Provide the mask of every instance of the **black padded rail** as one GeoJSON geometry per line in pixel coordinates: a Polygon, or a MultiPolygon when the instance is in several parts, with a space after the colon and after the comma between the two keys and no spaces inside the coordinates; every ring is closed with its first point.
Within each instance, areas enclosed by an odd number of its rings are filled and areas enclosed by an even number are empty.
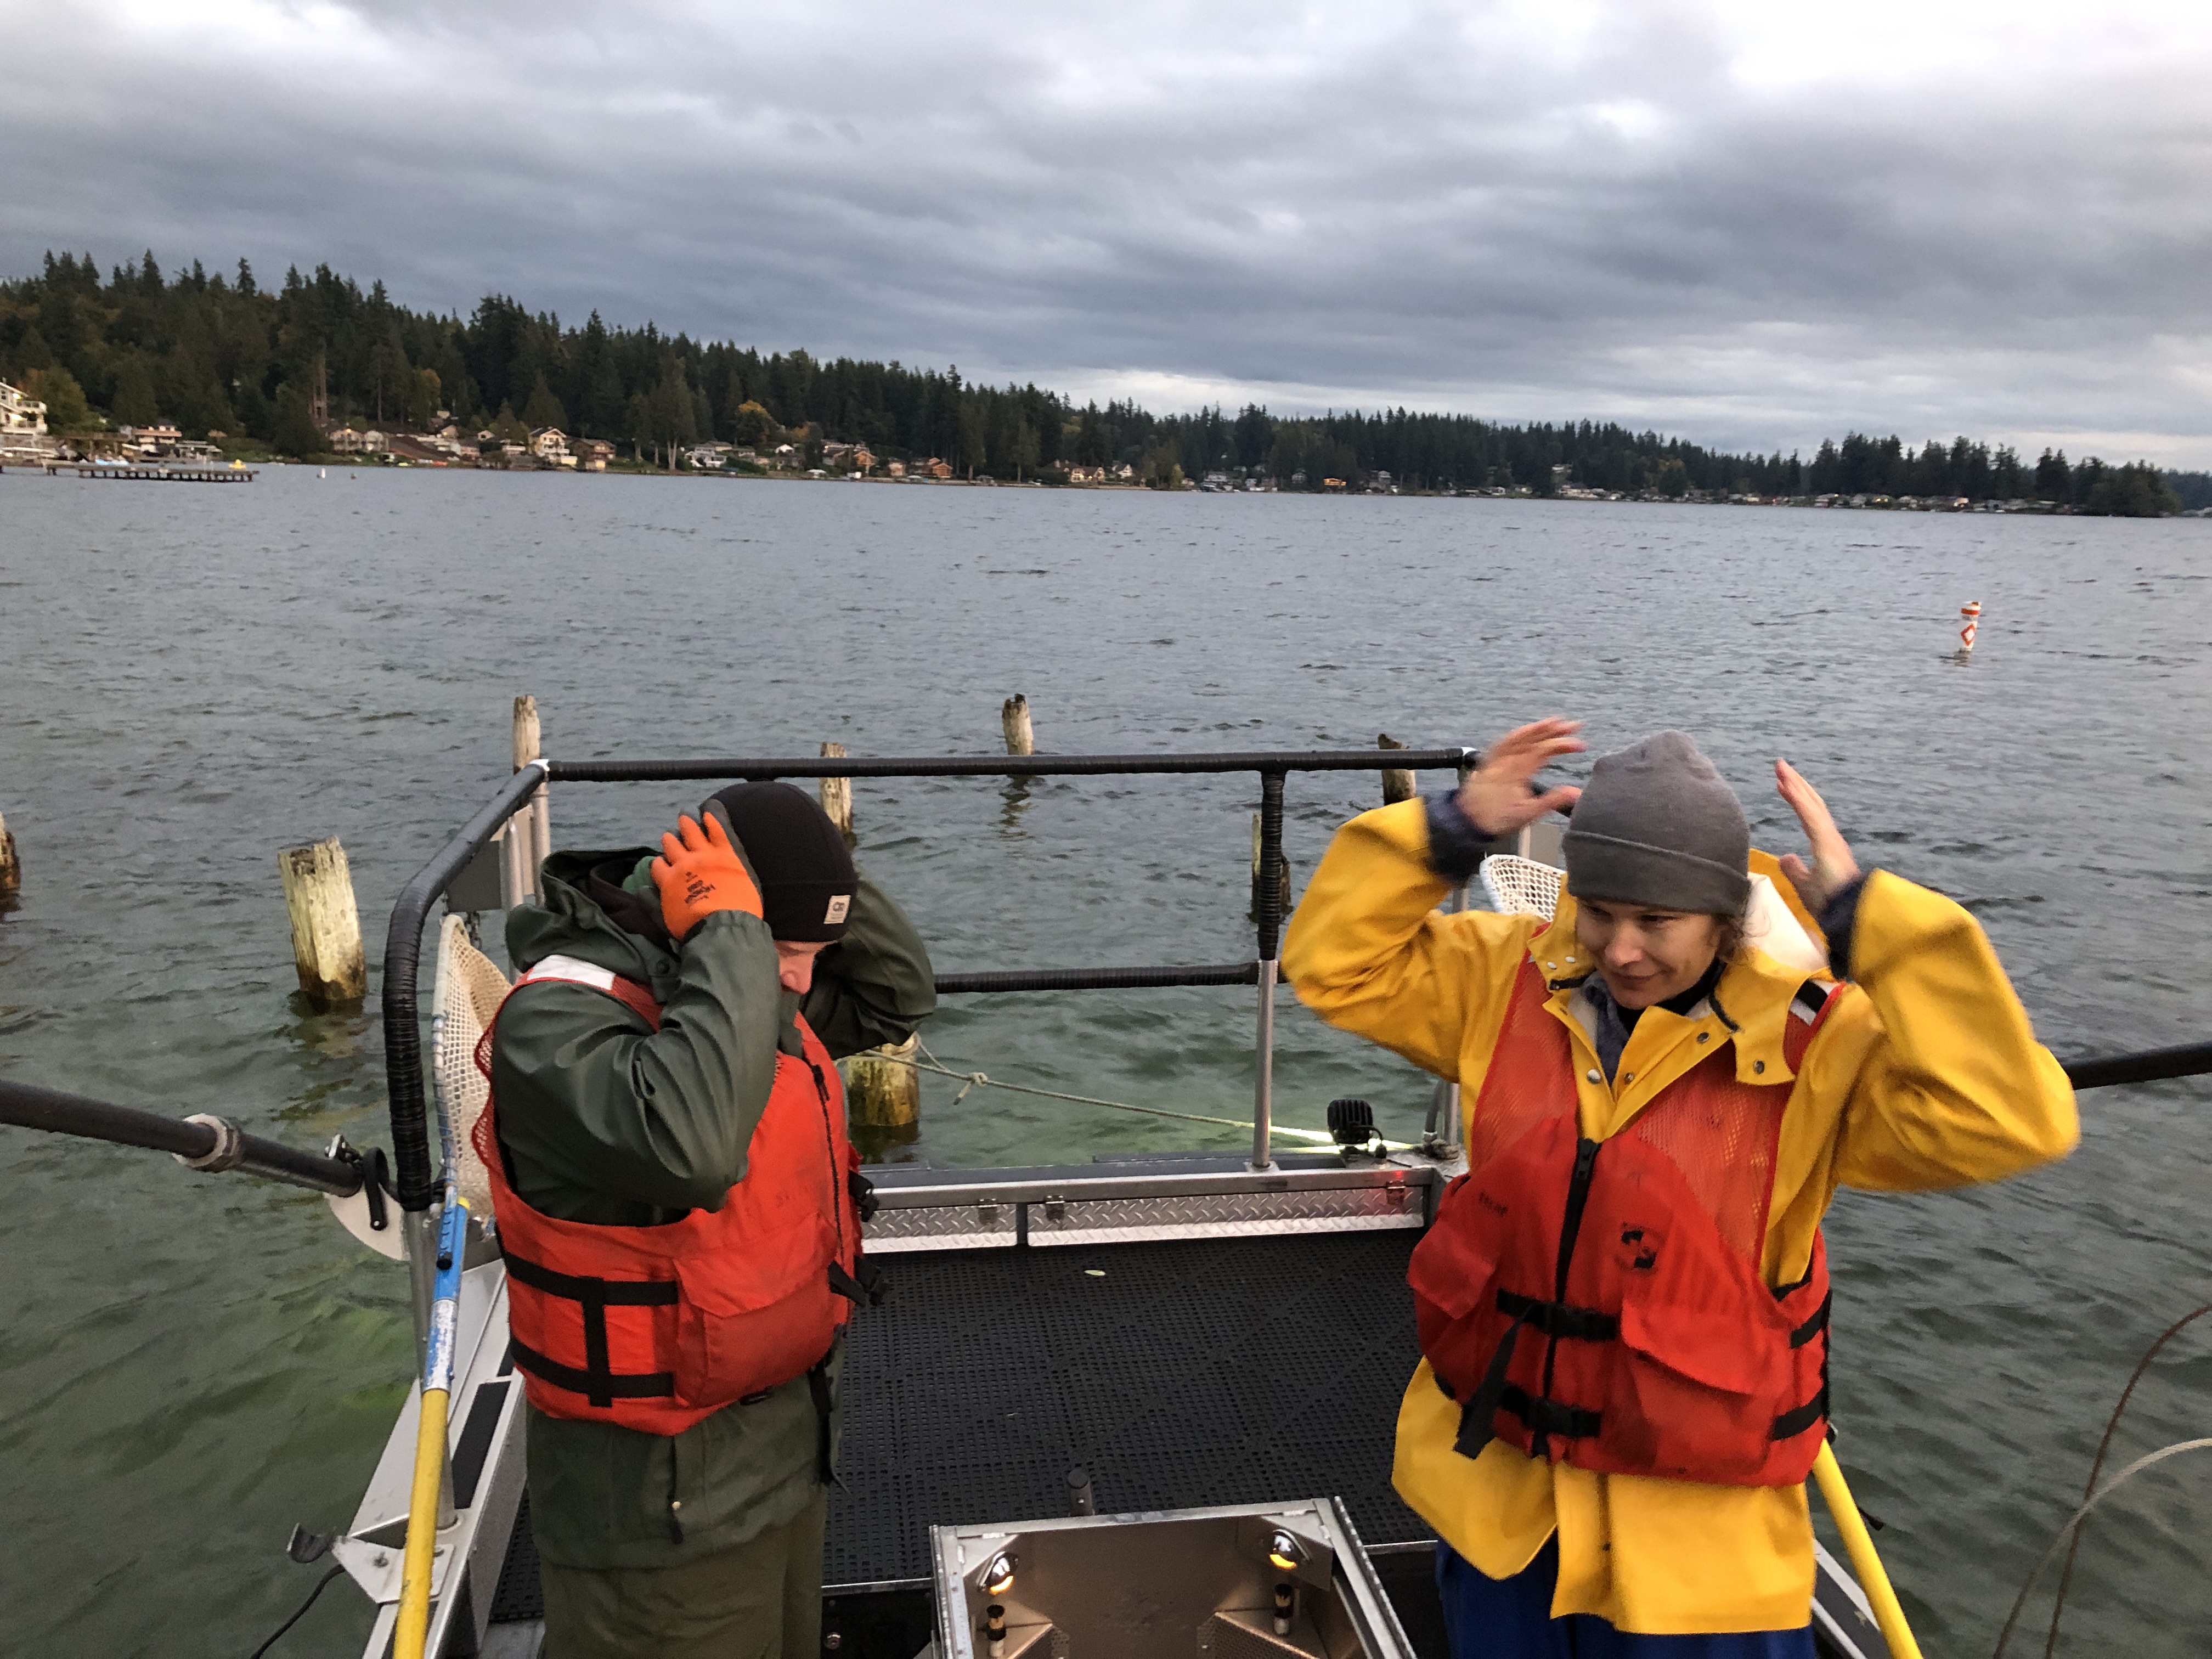
{"type": "Polygon", "coordinates": [[[1389,1487],[1399,1398],[1419,1357],[1405,1266],[1418,1232],[1410,1230],[1138,1243],[879,1255],[891,1294],[853,1323],[843,1376],[843,1438],[830,1519],[824,1583],[831,1587],[926,1579],[928,1526],[1065,1515],[1067,1468],[1086,1467],[1103,1513],[1341,1494],[1369,1546],[1419,1540],[1431,1535],[1389,1487]]]}
{"type": "Polygon", "coordinates": [[[1458,769],[1473,763],[1475,751],[1457,747],[1432,749],[1076,755],[921,757],[750,757],[622,761],[557,760],[549,763],[552,779],[558,781],[603,782],[739,779],[759,781],[798,777],[1091,776],[1103,775],[1458,769]]]}
{"type": "Polygon", "coordinates": [[[1255,985],[1259,973],[1256,963],[1202,965],[985,971],[937,974],[934,988],[943,994],[1255,985]]]}

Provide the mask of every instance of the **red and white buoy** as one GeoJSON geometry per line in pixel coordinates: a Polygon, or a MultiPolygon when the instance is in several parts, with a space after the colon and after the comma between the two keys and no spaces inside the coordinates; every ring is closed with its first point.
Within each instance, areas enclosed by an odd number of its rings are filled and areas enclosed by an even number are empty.
{"type": "Polygon", "coordinates": [[[1978,621],[1982,608],[1979,600],[1975,600],[1962,605],[1960,613],[1964,621],[1960,635],[1963,651],[1971,652],[1975,645],[1978,621]]]}

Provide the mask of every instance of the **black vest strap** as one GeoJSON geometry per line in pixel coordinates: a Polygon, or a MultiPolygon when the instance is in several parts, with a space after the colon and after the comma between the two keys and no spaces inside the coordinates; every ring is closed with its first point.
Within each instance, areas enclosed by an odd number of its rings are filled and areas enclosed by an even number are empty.
{"type": "Polygon", "coordinates": [[[680,1288],[676,1280],[626,1281],[563,1274],[509,1252],[504,1256],[507,1272],[515,1280],[544,1294],[576,1302],[581,1305],[586,1363],[581,1370],[563,1365],[516,1340],[514,1344],[517,1363],[526,1371],[555,1386],[583,1395],[596,1407],[611,1407],[615,1400],[671,1396],[674,1392],[672,1372],[618,1374],[611,1370],[605,1316],[608,1306],[662,1306],[678,1304],[680,1288]]]}
{"type": "MultiPolygon", "coordinates": [[[[595,1407],[611,1407],[614,1400],[662,1397],[674,1395],[673,1373],[615,1374],[603,1368],[596,1371],[568,1367],[550,1358],[516,1338],[510,1338],[515,1363],[520,1369],[567,1391],[586,1395],[595,1407]]],[[[600,1353],[604,1367],[604,1339],[600,1353]]]]}
{"type": "Polygon", "coordinates": [[[1793,1350],[1803,1346],[1827,1328],[1832,1310],[1832,1293],[1831,1290],[1814,1313],[1791,1333],[1789,1345],[1793,1350]]]}
{"type": "Polygon", "coordinates": [[[862,1256],[856,1261],[854,1273],[848,1273],[842,1264],[833,1260],[827,1267],[828,1281],[831,1291],[856,1305],[880,1306],[884,1299],[884,1276],[881,1266],[862,1256]]]}
{"type": "Polygon", "coordinates": [[[1516,1385],[1508,1384],[1500,1393],[1499,1407],[1515,1413],[1536,1434],[1554,1434],[1571,1438],[1595,1437],[1601,1432],[1602,1414],[1599,1412],[1565,1405],[1549,1399],[1533,1396],[1516,1385]]]}
{"type": "Polygon", "coordinates": [[[1502,1288],[1497,1292],[1496,1304],[1501,1312],[1523,1320],[1526,1324],[1553,1337],[1593,1341],[1611,1340],[1618,1335],[1619,1322],[1615,1316],[1559,1301],[1541,1301],[1502,1288]]]}
{"type": "Polygon", "coordinates": [[[1825,1382],[1813,1400],[1778,1417],[1771,1426],[1770,1438],[1777,1442],[1791,1438],[1825,1421],[1829,1407],[1829,1389],[1825,1382]]]}

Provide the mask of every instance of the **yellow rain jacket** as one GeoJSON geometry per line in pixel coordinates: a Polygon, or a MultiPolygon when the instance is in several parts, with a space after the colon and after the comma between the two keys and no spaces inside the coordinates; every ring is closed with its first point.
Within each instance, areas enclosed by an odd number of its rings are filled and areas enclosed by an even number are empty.
{"type": "MultiPolygon", "coordinates": [[[[1781,1126],[1763,1267],[1769,1285],[1793,1283],[1806,1272],[1815,1232],[1838,1184],[1879,1191],[1926,1190],[2000,1178],[2064,1155],[2079,1137],[2073,1094],[2059,1065],[2041,1045],[1977,921],[1950,899],[1875,870],[1858,899],[1848,963],[1854,977],[1805,1055],[1781,1126]]],[[[1794,1629],[1807,1625],[1815,1567],[1805,1487],[1730,1486],[1602,1474],[1528,1457],[1501,1439],[1470,1460],[1454,1449],[1461,1409],[1439,1389],[1424,1360],[1407,1387],[1398,1422],[1395,1487],[1460,1555],[1493,1579],[1521,1572],[1557,1532],[1560,1561],[1553,1616],[1589,1613],[1632,1633],[1674,1634],[1794,1629]]],[[[1531,953],[1552,980],[1579,978],[1595,965],[1575,939],[1573,900],[1563,893],[1555,918],[1437,910],[1450,885],[1430,869],[1425,803],[1415,799],[1363,814],[1340,830],[1296,913],[1285,940],[1285,971],[1302,1000],[1328,1023],[1364,1036],[1460,1086],[1473,1110],[1498,1037],[1515,974],[1531,953]]],[[[1717,1015],[1691,1018],[1655,1006],[1642,1012],[1609,1084],[1564,991],[1548,1000],[1573,1042],[1581,1133],[1600,1141],[1620,1131],[1678,1078],[1731,1034],[1717,1015]]],[[[1726,967],[1717,996],[1735,1021],[1737,1073],[1745,1082],[1790,1080],[1782,1037],[1802,973],[1748,948],[1726,967]]],[[[1815,940],[1822,937],[1770,857],[1754,851],[1751,867],[1768,874],[1815,940]]]]}

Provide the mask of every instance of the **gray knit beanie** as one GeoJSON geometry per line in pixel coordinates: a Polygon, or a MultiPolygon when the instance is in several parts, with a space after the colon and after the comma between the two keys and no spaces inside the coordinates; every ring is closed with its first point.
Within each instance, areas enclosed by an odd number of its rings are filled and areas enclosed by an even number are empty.
{"type": "Polygon", "coordinates": [[[1680,732],[1662,731],[1596,761],[1564,836],[1568,890],[1574,896],[1731,916],[1741,913],[1749,899],[1747,821],[1739,801],[1705,756],[1680,732]]]}

